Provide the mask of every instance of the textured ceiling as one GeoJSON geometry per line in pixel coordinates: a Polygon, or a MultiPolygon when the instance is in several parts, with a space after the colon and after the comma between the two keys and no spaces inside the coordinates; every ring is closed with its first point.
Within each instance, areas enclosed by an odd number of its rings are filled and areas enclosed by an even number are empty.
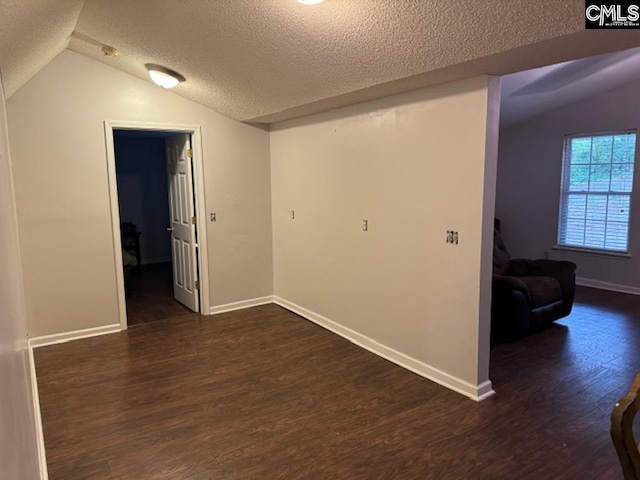
{"type": "Polygon", "coordinates": [[[632,82],[640,80],[640,47],[623,51],[591,57],[520,72],[504,76],[501,83],[501,110],[500,119],[502,128],[513,125],[555,109],[632,82]]]}
{"type": "MultiPolygon", "coordinates": [[[[584,30],[584,1],[532,0],[525,2],[513,0],[333,0],[311,7],[292,0],[85,0],[68,48],[147,80],[144,63],[159,63],[182,73],[188,80],[173,91],[238,120],[268,123],[438,83],[486,73],[503,74],[575,58],[640,45],[638,33],[627,31],[605,32],[584,30]],[[123,52],[119,58],[105,57],[100,50],[101,44],[108,44],[123,52]]],[[[19,65],[20,54],[7,63],[0,55],[0,69],[8,71],[8,95],[64,46],[80,2],[69,0],[22,0],[9,2],[30,15],[30,34],[26,40],[14,36],[0,47],[10,53],[15,44],[35,45],[32,49],[48,53],[19,65]],[[40,24],[57,33],[40,36],[40,24]]],[[[1,0],[0,38],[4,40],[7,13],[6,0],[1,0]]],[[[22,19],[17,31],[25,31],[26,20],[22,19]]]]}
{"type": "Polygon", "coordinates": [[[10,96],[44,66],[67,47],[70,36],[76,24],[83,2],[82,0],[0,0],[0,65],[6,97],[10,96]]]}

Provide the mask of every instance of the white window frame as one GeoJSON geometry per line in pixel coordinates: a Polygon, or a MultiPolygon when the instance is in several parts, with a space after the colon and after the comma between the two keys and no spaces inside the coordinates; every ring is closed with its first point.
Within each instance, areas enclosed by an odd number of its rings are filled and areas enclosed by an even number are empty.
{"type": "Polygon", "coordinates": [[[564,250],[622,257],[630,257],[629,250],[631,231],[631,223],[633,203],[633,193],[635,189],[636,165],[636,158],[638,154],[638,135],[636,129],[628,129],[626,130],[588,133],[570,134],[564,136],[559,204],[557,227],[557,243],[553,248],[559,250],[564,250]],[[570,192],[568,186],[568,175],[570,175],[571,155],[571,140],[578,138],[590,138],[606,136],[624,135],[625,134],[634,134],[636,137],[636,143],[634,147],[633,175],[631,192],[612,192],[611,190],[604,192],[592,192],[588,190],[583,192],[570,192]],[[608,196],[613,194],[618,195],[629,195],[629,208],[627,226],[627,246],[626,250],[621,250],[569,244],[561,242],[561,236],[563,227],[562,223],[564,218],[563,211],[565,207],[566,200],[571,193],[580,193],[588,195],[596,193],[600,195],[604,194],[608,196]]]}

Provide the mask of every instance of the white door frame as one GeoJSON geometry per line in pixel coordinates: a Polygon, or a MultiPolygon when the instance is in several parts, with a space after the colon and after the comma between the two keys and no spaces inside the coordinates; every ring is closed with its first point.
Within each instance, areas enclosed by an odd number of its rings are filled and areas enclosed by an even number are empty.
{"type": "Polygon", "coordinates": [[[114,141],[114,130],[133,130],[174,132],[191,134],[192,138],[195,202],[195,212],[197,220],[198,252],[198,263],[200,286],[200,314],[206,315],[210,313],[209,287],[208,248],[206,222],[206,208],[204,190],[204,164],[203,160],[201,126],[120,121],[104,121],[106,143],[107,163],[113,242],[115,257],[117,294],[120,325],[122,330],[127,329],[127,321],[121,236],[119,206],[119,200],[117,188],[116,163],[114,141]]]}

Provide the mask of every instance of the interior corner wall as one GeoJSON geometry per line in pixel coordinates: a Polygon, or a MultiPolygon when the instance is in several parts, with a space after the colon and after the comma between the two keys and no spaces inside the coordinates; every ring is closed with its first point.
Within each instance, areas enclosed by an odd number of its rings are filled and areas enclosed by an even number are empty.
{"type": "Polygon", "coordinates": [[[606,132],[640,128],[640,82],[635,82],[570,105],[507,128],[501,129],[499,143],[496,208],[496,217],[500,218],[503,236],[513,257],[542,258],[545,251],[552,259],[574,261],[578,266],[576,274],[579,278],[597,284],[604,282],[616,288],[630,289],[640,289],[640,194],[640,166],[638,162],[639,152],[637,147],[630,221],[629,244],[630,258],[557,250],[552,248],[557,242],[557,232],[564,135],[571,134],[606,132]]]}
{"type": "Polygon", "coordinates": [[[16,213],[12,170],[7,132],[4,95],[0,78],[0,220],[2,224],[0,231],[0,264],[2,268],[0,281],[0,477],[8,479],[40,479],[38,453],[36,435],[36,422],[28,357],[25,304],[16,213]]]}
{"type": "Polygon", "coordinates": [[[422,372],[442,373],[443,382],[475,388],[488,381],[488,331],[479,333],[480,284],[490,285],[491,275],[482,246],[483,222],[493,223],[493,192],[485,202],[485,179],[493,186],[496,158],[485,172],[489,95],[491,78],[478,77],[272,125],[271,143],[274,255],[274,295],[279,299],[329,321],[336,327],[402,358],[422,372]],[[459,245],[445,244],[447,230],[459,231],[459,245]],[[479,337],[486,340],[486,352],[479,354],[479,337]],[[368,231],[362,231],[365,218],[368,222],[368,231]],[[487,366],[479,367],[479,355],[487,366]]]}
{"type": "Polygon", "coordinates": [[[67,50],[59,55],[8,100],[7,107],[14,165],[18,217],[23,255],[28,333],[33,337],[117,324],[119,320],[116,284],[116,269],[110,211],[104,121],[128,121],[201,126],[203,154],[206,210],[217,214],[217,222],[207,222],[211,307],[271,295],[273,291],[269,148],[269,131],[231,120],[207,108],[79,54],[67,50]]]}

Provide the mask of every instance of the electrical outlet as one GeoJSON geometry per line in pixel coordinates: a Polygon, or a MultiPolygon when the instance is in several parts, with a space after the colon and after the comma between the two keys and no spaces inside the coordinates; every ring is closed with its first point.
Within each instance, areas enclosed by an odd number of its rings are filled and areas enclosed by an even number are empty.
{"type": "Polygon", "coordinates": [[[543,254],[543,259],[548,259],[549,257],[548,251],[544,251],[543,254]]]}
{"type": "Polygon", "coordinates": [[[446,232],[446,243],[455,245],[459,243],[458,235],[458,231],[448,230],[446,232]]]}
{"type": "Polygon", "coordinates": [[[366,232],[367,230],[368,232],[368,220],[364,219],[362,223],[362,230],[366,232]]]}
{"type": "Polygon", "coordinates": [[[295,218],[295,213],[292,209],[290,212],[290,217],[293,221],[295,218]]]}

